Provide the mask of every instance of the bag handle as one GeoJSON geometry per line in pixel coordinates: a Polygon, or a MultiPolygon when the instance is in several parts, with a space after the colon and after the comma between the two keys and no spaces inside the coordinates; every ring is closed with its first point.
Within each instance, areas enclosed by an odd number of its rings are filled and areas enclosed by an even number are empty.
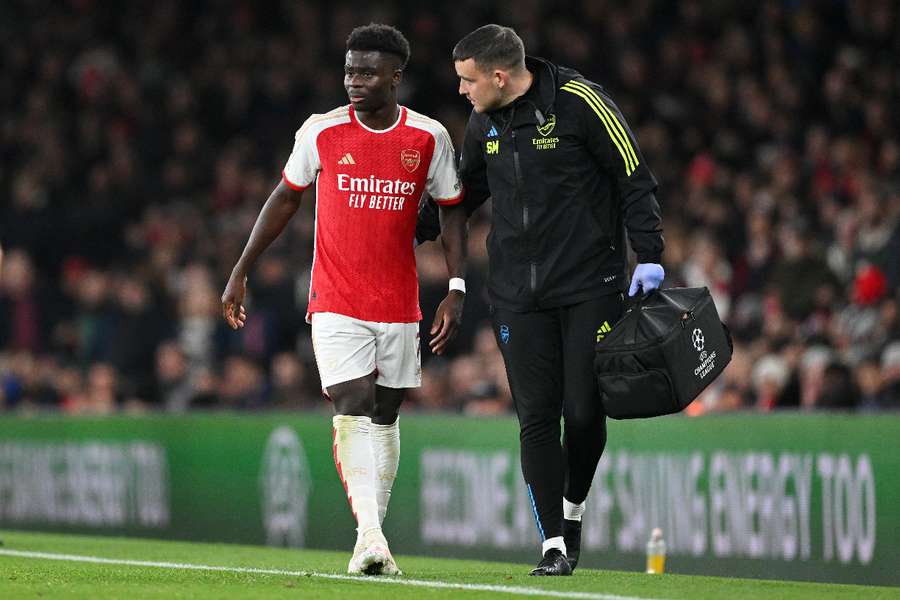
{"type": "Polygon", "coordinates": [[[645,294],[642,292],[632,297],[625,294],[625,310],[638,309],[658,291],[653,289],[651,292],[645,294]]]}

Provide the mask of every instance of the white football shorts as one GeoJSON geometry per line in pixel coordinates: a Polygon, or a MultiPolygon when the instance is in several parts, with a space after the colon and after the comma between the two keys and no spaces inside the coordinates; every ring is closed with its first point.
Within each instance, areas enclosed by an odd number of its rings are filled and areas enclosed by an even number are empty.
{"type": "Polygon", "coordinates": [[[421,386],[421,361],[418,323],[383,323],[366,321],[335,313],[324,312],[313,314],[311,319],[313,347],[323,390],[336,384],[363,377],[376,371],[376,384],[387,388],[412,388],[421,386]]]}

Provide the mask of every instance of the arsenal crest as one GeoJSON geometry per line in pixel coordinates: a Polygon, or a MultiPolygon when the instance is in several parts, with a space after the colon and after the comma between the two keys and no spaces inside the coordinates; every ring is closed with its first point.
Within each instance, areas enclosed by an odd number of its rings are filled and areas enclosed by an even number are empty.
{"type": "Polygon", "coordinates": [[[401,151],[400,156],[402,165],[407,171],[411,173],[417,169],[420,163],[420,153],[418,150],[410,149],[401,151]]]}
{"type": "Polygon", "coordinates": [[[554,128],[556,124],[556,118],[555,114],[551,114],[547,119],[543,125],[536,125],[538,131],[542,137],[547,137],[551,133],[554,128]]]}

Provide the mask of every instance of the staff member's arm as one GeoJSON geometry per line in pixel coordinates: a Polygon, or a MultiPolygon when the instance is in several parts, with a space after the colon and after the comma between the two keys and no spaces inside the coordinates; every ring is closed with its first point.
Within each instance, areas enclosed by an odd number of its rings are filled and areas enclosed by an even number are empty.
{"type": "Polygon", "coordinates": [[[635,137],[615,103],[597,86],[576,82],[568,82],[562,89],[580,98],[588,146],[604,170],[616,180],[620,205],[630,243],[637,256],[637,263],[629,290],[629,295],[634,296],[640,288],[645,294],[659,287],[664,277],[664,270],[660,264],[664,243],[662,232],[660,207],[655,196],[657,181],[645,163],[635,137]]]}

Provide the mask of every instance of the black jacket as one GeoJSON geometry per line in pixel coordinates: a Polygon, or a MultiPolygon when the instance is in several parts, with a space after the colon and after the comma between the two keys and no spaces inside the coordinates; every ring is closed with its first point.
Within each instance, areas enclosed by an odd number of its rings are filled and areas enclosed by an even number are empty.
{"type": "MultiPolygon", "coordinates": [[[[663,246],[660,210],[654,194],[658,184],[644,162],[635,138],[615,104],[599,85],[585,80],[578,72],[529,56],[525,63],[535,80],[528,92],[501,110],[482,114],[472,111],[465,134],[459,169],[465,193],[465,205],[470,214],[490,196],[492,203],[492,226],[488,240],[490,297],[494,305],[519,312],[564,306],[626,289],[626,230],[639,262],[660,263],[663,246]]],[[[422,242],[438,235],[437,211],[433,204],[426,204],[420,214],[416,237],[422,242]]]]}

